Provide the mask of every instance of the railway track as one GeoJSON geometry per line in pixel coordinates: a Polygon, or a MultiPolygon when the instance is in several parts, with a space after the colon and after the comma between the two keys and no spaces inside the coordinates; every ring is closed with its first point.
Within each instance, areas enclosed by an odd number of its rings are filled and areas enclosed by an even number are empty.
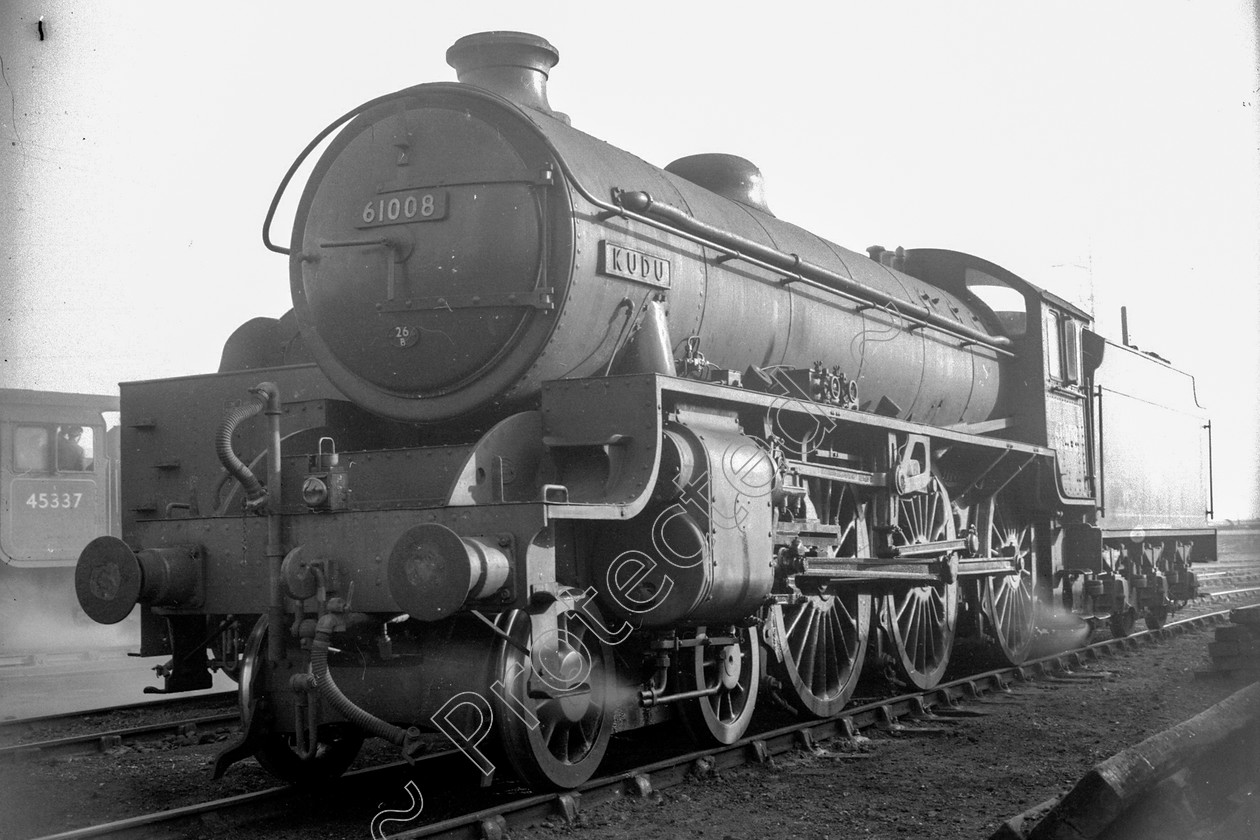
{"type": "MultiPolygon", "coordinates": [[[[33,758],[102,752],[124,746],[172,738],[183,739],[184,743],[195,743],[203,734],[237,723],[240,712],[234,710],[156,723],[142,723],[134,726],[110,728],[60,737],[25,740],[0,746],[0,762],[33,758]]],[[[235,692],[224,692],[219,694],[192,698],[173,698],[160,706],[150,703],[129,704],[85,713],[51,715],[14,721],[0,722],[0,740],[10,740],[12,730],[33,725],[53,728],[72,724],[87,718],[132,710],[157,710],[168,711],[181,706],[205,707],[214,702],[231,703],[235,701],[235,692]]],[[[1255,590],[1245,588],[1205,593],[1200,600],[1209,603],[1223,602],[1234,597],[1244,597],[1255,590]]]]}
{"type": "Polygon", "coordinates": [[[1204,571],[1199,571],[1196,566],[1196,576],[1201,587],[1209,587],[1215,589],[1221,587],[1237,586],[1260,581],[1260,567],[1253,563],[1238,563],[1222,567],[1214,566],[1204,571]]]}
{"type": "Polygon", "coordinates": [[[212,694],[193,696],[172,696],[159,702],[147,701],[116,705],[89,710],[20,718],[8,720],[0,720],[0,735],[24,727],[39,726],[55,726],[83,720],[92,717],[124,712],[145,712],[175,709],[192,706],[206,706],[216,704],[230,705],[236,702],[237,693],[233,691],[225,691],[212,694]]]}
{"type": "Polygon", "coordinates": [[[189,740],[211,728],[233,725],[239,720],[235,691],[191,697],[173,697],[163,701],[126,704],[83,712],[63,713],[0,721],[0,762],[30,758],[101,752],[121,746],[170,737],[182,737],[189,740]],[[171,720],[153,720],[173,714],[182,716],[171,720]],[[133,724],[128,718],[140,718],[133,724]]]}
{"type": "Polygon", "coordinates": [[[0,747],[0,762],[33,757],[43,757],[94,752],[105,752],[122,746],[171,738],[183,739],[184,743],[197,743],[203,734],[237,723],[240,717],[238,710],[218,714],[161,723],[96,732],[59,738],[19,743],[0,747]]]}
{"type": "MultiPolygon", "coordinates": [[[[1181,618],[1160,629],[1097,642],[1084,648],[1051,655],[1017,667],[991,670],[957,679],[929,690],[858,705],[831,719],[795,723],[749,736],[728,747],[678,753],[641,765],[618,768],[571,791],[541,795],[498,784],[485,796],[472,796],[465,802],[443,802],[449,813],[435,814],[431,807],[424,816],[438,819],[390,837],[411,838],[505,838],[509,826],[532,824],[558,815],[571,822],[584,809],[628,795],[641,796],[679,784],[686,779],[763,761],[799,749],[814,750],[831,739],[853,739],[873,728],[909,733],[937,731],[960,720],[985,714],[967,706],[1007,692],[1012,684],[1041,679],[1068,682],[1097,680],[1099,673],[1077,670],[1128,651],[1141,649],[1185,632],[1227,622],[1229,609],[1181,618]]],[[[47,836],[40,840],[69,840],[150,836],[158,830],[175,836],[210,830],[215,832],[293,813],[293,809],[316,803],[311,793],[291,788],[270,789],[47,836]]],[[[424,755],[414,768],[400,762],[347,774],[337,783],[338,802],[377,801],[383,791],[398,791],[391,804],[403,806],[401,799],[409,779],[423,779],[431,786],[441,779],[443,786],[467,779],[465,790],[476,788],[470,764],[456,750],[424,755]]],[[[1210,594],[1209,599],[1222,604],[1260,597],[1260,587],[1210,594]]]]}

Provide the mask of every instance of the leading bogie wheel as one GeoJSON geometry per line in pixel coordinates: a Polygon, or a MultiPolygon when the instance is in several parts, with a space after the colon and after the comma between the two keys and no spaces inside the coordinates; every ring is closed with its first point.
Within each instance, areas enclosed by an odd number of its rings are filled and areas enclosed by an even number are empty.
{"type": "Polygon", "coordinates": [[[1010,558],[1016,571],[1010,574],[986,578],[981,586],[981,608],[983,634],[996,645],[1009,665],[1021,665],[1026,659],[1035,637],[1036,625],[1034,602],[1035,541],[1031,523],[1017,513],[1006,499],[991,497],[980,505],[977,527],[981,550],[987,558],[1010,558]]]}
{"type": "MultiPolygon", "coordinates": [[[[365,738],[363,731],[349,723],[333,723],[318,726],[314,743],[299,744],[297,734],[272,731],[265,733],[255,756],[260,765],[274,776],[296,785],[315,785],[330,781],[342,775],[357,757],[365,738]]],[[[248,715],[263,705],[257,702],[259,681],[266,658],[267,618],[264,614],[256,621],[247,640],[239,669],[239,695],[243,727],[248,728],[248,715]]]]}
{"type": "MultiPolygon", "coordinates": [[[[697,743],[703,745],[728,745],[743,736],[753,716],[761,675],[760,644],[747,628],[711,628],[707,633],[718,643],[697,645],[679,652],[679,691],[710,690],[708,695],[680,702],[680,714],[684,727],[697,743]]],[[[706,627],[698,627],[696,633],[697,638],[706,636],[706,627]]]]}
{"type": "Polygon", "coordinates": [[[1112,635],[1117,638],[1125,637],[1131,634],[1136,622],[1136,611],[1134,607],[1125,605],[1110,615],[1108,622],[1112,635]]]}
{"type": "Polygon", "coordinates": [[[303,786],[315,785],[337,779],[347,770],[359,753],[365,738],[363,731],[349,723],[324,724],[317,729],[317,741],[300,752],[294,734],[273,732],[267,734],[255,756],[259,763],[270,773],[292,784],[303,786]]]}
{"type": "MultiPolygon", "coordinates": [[[[880,622],[894,649],[894,659],[899,675],[910,684],[921,690],[931,689],[940,681],[948,665],[952,650],[958,614],[958,584],[955,580],[916,586],[894,586],[881,599],[880,622]]],[[[895,503],[897,523],[908,543],[917,544],[955,539],[953,512],[947,490],[935,475],[924,493],[899,497],[895,503]]]]}
{"type": "Polygon", "coordinates": [[[496,642],[494,671],[504,690],[494,705],[496,730],[508,762],[519,777],[533,787],[559,789],[578,787],[593,775],[606,753],[613,726],[611,710],[615,685],[614,661],[610,647],[593,628],[602,621],[593,606],[585,605],[580,613],[566,608],[564,600],[557,600],[544,610],[532,613],[517,609],[501,615],[497,624],[505,636],[496,642]]]}
{"type": "Polygon", "coordinates": [[[1145,624],[1149,630],[1159,630],[1163,628],[1167,620],[1169,613],[1168,606],[1159,606],[1146,611],[1144,618],[1145,624]]]}

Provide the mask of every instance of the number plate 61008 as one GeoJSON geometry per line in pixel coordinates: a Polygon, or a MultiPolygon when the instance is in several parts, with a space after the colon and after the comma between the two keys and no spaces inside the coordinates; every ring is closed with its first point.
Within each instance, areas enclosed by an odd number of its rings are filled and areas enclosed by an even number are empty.
{"type": "Polygon", "coordinates": [[[368,200],[362,207],[360,214],[360,223],[355,226],[360,229],[378,226],[440,220],[445,217],[447,206],[446,190],[408,190],[395,193],[377,196],[368,200]]]}

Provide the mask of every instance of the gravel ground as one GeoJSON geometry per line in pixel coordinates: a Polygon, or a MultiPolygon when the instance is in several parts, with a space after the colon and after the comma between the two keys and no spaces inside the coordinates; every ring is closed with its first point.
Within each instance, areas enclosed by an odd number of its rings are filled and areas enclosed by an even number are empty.
{"type": "MultiPolygon", "coordinates": [[[[1200,630],[1164,644],[1089,666],[1101,677],[1084,682],[1039,681],[973,706],[987,716],[948,725],[948,733],[931,735],[873,733],[864,745],[828,744],[818,754],[792,753],[765,764],[692,781],[642,799],[627,798],[589,810],[574,827],[554,822],[512,832],[517,840],[563,837],[654,838],[797,838],[880,837],[985,838],[1004,820],[1065,790],[1094,763],[1214,704],[1241,686],[1224,680],[1196,678],[1194,671],[1206,668],[1211,631],[1200,630]]],[[[209,781],[209,767],[226,730],[189,744],[177,738],[97,755],[24,761],[0,766],[0,838],[20,839],[270,786],[273,781],[252,761],[237,764],[220,782],[209,781]]],[[[368,824],[352,820],[329,825],[303,822],[291,837],[367,837],[368,824]]],[[[272,827],[266,836],[289,835],[272,827]]]]}
{"type": "Polygon", "coordinates": [[[894,735],[875,732],[856,755],[832,744],[821,756],[797,752],[766,766],[751,766],[669,790],[645,800],[626,799],[588,815],[575,827],[552,824],[512,834],[519,840],[534,840],[572,835],[608,838],[713,838],[719,840],[762,838],[930,838],[952,840],[987,838],[1003,821],[1068,789],[1092,765],[1211,706],[1242,686],[1232,681],[1196,678],[1194,671],[1207,667],[1206,646],[1213,634],[1204,629],[1157,648],[1102,661],[1086,669],[1107,676],[1086,682],[1037,681],[972,706],[988,716],[948,725],[949,733],[936,735],[894,735]]]}
{"type": "Polygon", "coordinates": [[[0,728],[0,747],[71,737],[139,726],[163,723],[173,723],[200,717],[234,712],[237,708],[234,701],[208,698],[191,703],[172,706],[156,705],[92,713],[27,722],[6,720],[0,728]]]}

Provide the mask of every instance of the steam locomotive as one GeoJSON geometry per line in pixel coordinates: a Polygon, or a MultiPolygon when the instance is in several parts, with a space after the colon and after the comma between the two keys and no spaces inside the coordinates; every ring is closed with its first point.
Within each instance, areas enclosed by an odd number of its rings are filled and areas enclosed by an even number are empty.
{"type": "Polygon", "coordinates": [[[117,621],[141,604],[144,653],[170,653],[166,691],[205,687],[215,667],[238,678],[245,728],[216,762],[216,774],[249,755],[288,781],[324,780],[344,772],[368,734],[417,754],[424,730],[446,733],[488,777],[502,755],[516,775],[537,787],[575,787],[596,771],[614,732],[677,719],[701,742],[730,743],[742,737],[764,691],[774,691],[805,715],[830,716],[844,707],[864,669],[925,689],[942,679],[957,635],[976,635],[1012,664],[1027,658],[1045,610],[1063,609],[1127,633],[1139,617],[1155,627],[1196,592],[1192,562],[1213,557],[1207,420],[1188,376],[1160,359],[1095,334],[1089,314],[991,262],[962,253],[931,249],[850,251],[777,218],[766,204],[761,173],[743,158],[706,153],[658,168],[585,134],[549,107],[545,84],[559,53],[539,36],[498,31],[463,37],[446,54],[460,81],[413,86],[359,106],[317,137],[281,183],[282,193],[304,157],[334,133],[305,184],[288,248],[264,242],[289,256],[292,312],[246,323],[228,340],[219,373],[122,385],[122,538],[100,537],[84,549],[75,574],[80,603],[99,622],[117,621]]]}

